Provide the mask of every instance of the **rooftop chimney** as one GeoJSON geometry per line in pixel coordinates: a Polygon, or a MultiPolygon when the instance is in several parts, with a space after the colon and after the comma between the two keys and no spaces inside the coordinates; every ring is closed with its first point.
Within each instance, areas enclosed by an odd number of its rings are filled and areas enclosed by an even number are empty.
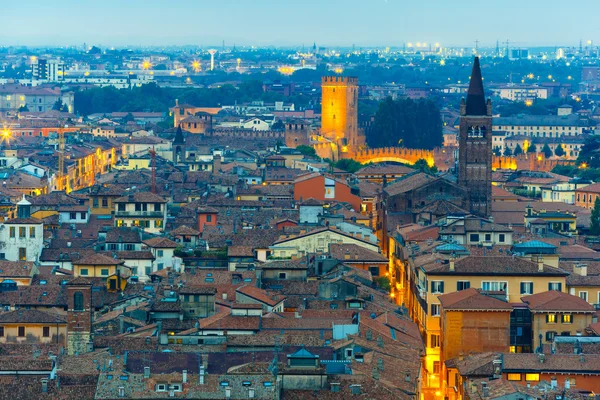
{"type": "Polygon", "coordinates": [[[48,391],[48,380],[47,378],[43,378],[41,381],[42,385],[42,391],[43,393],[47,393],[48,391]]]}
{"type": "Polygon", "coordinates": [[[449,264],[449,268],[451,272],[454,272],[455,270],[455,262],[453,257],[451,260],[450,258],[449,264]]]}
{"type": "Polygon", "coordinates": [[[588,266],[589,265],[585,264],[576,263],[573,269],[574,273],[584,277],[587,276],[587,272],[588,266]]]}
{"type": "Polygon", "coordinates": [[[543,261],[539,260],[538,261],[538,272],[543,272],[544,268],[544,264],[543,261]]]}
{"type": "Polygon", "coordinates": [[[146,366],[145,368],[144,366],[144,378],[150,378],[150,367],[146,366]]]}
{"type": "Polygon", "coordinates": [[[484,398],[485,398],[489,397],[489,387],[487,386],[487,382],[482,382],[482,393],[484,398]]]}
{"type": "Polygon", "coordinates": [[[187,370],[183,370],[182,373],[182,381],[183,383],[187,383],[187,370]]]}

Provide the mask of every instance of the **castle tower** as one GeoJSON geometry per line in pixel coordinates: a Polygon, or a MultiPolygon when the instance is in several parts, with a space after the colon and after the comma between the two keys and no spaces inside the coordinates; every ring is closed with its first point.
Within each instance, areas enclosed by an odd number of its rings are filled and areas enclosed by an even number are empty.
{"type": "Polygon", "coordinates": [[[92,323],[92,284],[84,278],[78,277],[66,283],[67,299],[68,308],[67,311],[67,349],[69,355],[81,354],[93,350],[93,346],[87,345],[92,343],[91,329],[92,323]]]}
{"type": "Polygon", "coordinates": [[[344,153],[359,146],[358,117],[358,78],[354,77],[327,76],[322,78],[322,112],[321,135],[325,137],[337,145],[337,153],[344,153]]]}
{"type": "Polygon", "coordinates": [[[492,166],[492,112],[491,101],[485,99],[482,76],[478,57],[475,57],[466,101],[462,99],[460,111],[459,146],[458,177],[458,183],[467,189],[469,196],[469,211],[483,217],[491,216],[492,166]]]}

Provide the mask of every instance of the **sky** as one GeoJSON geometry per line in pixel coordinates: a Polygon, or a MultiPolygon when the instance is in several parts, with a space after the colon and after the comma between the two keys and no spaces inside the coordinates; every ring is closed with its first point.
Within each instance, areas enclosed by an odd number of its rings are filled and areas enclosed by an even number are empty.
{"type": "Polygon", "coordinates": [[[581,40],[600,44],[600,31],[597,20],[600,10],[600,0],[478,0],[180,0],[26,0],[0,0],[0,46],[17,45],[39,46],[48,45],[95,45],[120,47],[130,45],[177,45],[220,46],[224,39],[225,45],[286,46],[310,46],[315,42],[320,46],[401,46],[405,43],[439,43],[443,46],[473,46],[478,39],[481,47],[494,47],[497,40],[514,42],[516,46],[577,46],[581,40]]]}

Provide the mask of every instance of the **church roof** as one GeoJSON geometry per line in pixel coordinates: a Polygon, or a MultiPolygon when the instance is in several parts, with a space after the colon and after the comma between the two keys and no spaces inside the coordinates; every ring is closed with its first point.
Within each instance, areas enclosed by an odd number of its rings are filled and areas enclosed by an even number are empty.
{"type": "Polygon", "coordinates": [[[466,115],[477,116],[487,115],[487,109],[480,66],[479,57],[475,57],[469,87],[467,94],[466,107],[466,115]]]}

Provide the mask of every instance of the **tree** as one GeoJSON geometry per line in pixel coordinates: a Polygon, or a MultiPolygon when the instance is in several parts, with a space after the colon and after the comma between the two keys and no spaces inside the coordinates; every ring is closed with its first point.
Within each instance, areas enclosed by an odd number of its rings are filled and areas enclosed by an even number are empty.
{"type": "Polygon", "coordinates": [[[495,146],[493,149],[493,151],[494,155],[499,156],[503,155],[502,154],[502,151],[500,147],[501,146],[495,146]]]}
{"type": "Polygon", "coordinates": [[[600,235],[600,198],[596,197],[595,204],[591,214],[590,234],[595,235],[600,235]]]}
{"type": "Polygon", "coordinates": [[[527,153],[537,153],[537,149],[536,145],[532,143],[528,148],[527,151],[527,153]]]}
{"type": "Polygon", "coordinates": [[[351,159],[341,159],[335,163],[335,167],[342,170],[352,173],[354,173],[361,169],[363,166],[361,163],[355,160],[351,159]]]}
{"type": "Polygon", "coordinates": [[[28,106],[26,105],[22,105],[24,106],[19,107],[18,111],[21,112],[29,112],[28,106]]]}
{"type": "Polygon", "coordinates": [[[285,125],[281,120],[277,120],[272,126],[271,129],[274,131],[281,131],[285,130],[285,125]]]}
{"type": "Polygon", "coordinates": [[[544,153],[545,158],[549,158],[552,157],[553,154],[551,149],[550,148],[547,143],[543,146],[542,151],[543,155],[544,153]]]}
{"type": "Polygon", "coordinates": [[[63,112],[68,112],[68,106],[64,105],[61,98],[58,98],[56,102],[54,104],[52,109],[55,110],[63,112]]]}
{"type": "Polygon", "coordinates": [[[126,123],[135,121],[135,119],[132,113],[128,113],[124,118],[123,116],[122,122],[126,123]]]}
{"type": "Polygon", "coordinates": [[[520,145],[518,144],[517,144],[514,150],[514,155],[517,156],[523,153],[523,151],[520,145]]]}
{"type": "Polygon", "coordinates": [[[513,155],[512,150],[507,146],[505,146],[504,150],[503,155],[509,157],[513,155]]]}
{"type": "Polygon", "coordinates": [[[315,149],[313,147],[304,145],[300,145],[296,147],[296,150],[300,152],[302,154],[307,157],[315,158],[317,157],[315,149]]]}
{"type": "Polygon", "coordinates": [[[425,159],[420,159],[416,161],[412,167],[423,172],[433,174],[437,173],[438,171],[437,167],[435,165],[431,167],[429,165],[425,159]]]}
{"type": "Polygon", "coordinates": [[[393,99],[389,97],[380,103],[371,128],[367,132],[367,141],[370,147],[388,147],[397,146],[400,142],[404,147],[411,148],[432,149],[441,145],[443,137],[442,132],[443,126],[439,109],[432,100],[393,99]]]}
{"type": "Polygon", "coordinates": [[[382,277],[375,278],[375,282],[379,288],[380,288],[386,291],[389,291],[391,287],[390,280],[389,278],[385,276],[380,276],[382,277]]]}
{"type": "Polygon", "coordinates": [[[555,150],[554,154],[558,157],[563,157],[565,154],[565,152],[562,146],[563,145],[558,145],[555,149],[555,150]]]}

